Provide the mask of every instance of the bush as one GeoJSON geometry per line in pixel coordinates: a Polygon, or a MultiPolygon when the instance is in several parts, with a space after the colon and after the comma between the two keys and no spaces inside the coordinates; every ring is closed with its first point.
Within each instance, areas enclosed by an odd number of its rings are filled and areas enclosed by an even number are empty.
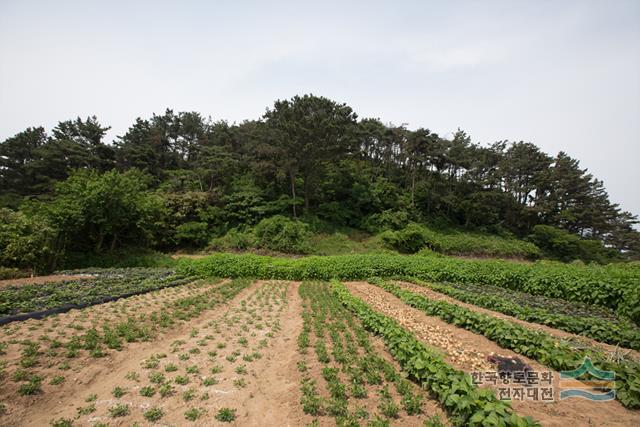
{"type": "Polygon", "coordinates": [[[161,267],[171,267],[177,262],[168,255],[142,248],[128,248],[99,254],[80,252],[73,252],[66,255],[61,264],[61,268],[66,269],[91,268],[91,267],[104,268],[161,267]]]}
{"type": "Polygon", "coordinates": [[[189,222],[179,225],[176,229],[176,239],[180,244],[192,247],[201,247],[207,244],[209,236],[208,229],[208,224],[205,222],[189,222]]]}
{"type": "Polygon", "coordinates": [[[34,273],[46,272],[55,266],[61,253],[55,250],[52,243],[55,239],[57,232],[46,219],[38,215],[28,215],[21,211],[16,212],[0,207],[0,266],[21,269],[29,269],[34,273]]]}
{"type": "Polygon", "coordinates": [[[411,223],[404,228],[398,231],[392,231],[388,230],[382,233],[380,237],[385,244],[403,253],[415,253],[425,247],[437,250],[433,245],[434,239],[431,238],[429,230],[425,227],[415,223],[411,223]]]}
{"type": "Polygon", "coordinates": [[[377,233],[384,230],[400,230],[408,225],[410,216],[405,210],[386,210],[381,212],[370,215],[361,222],[361,228],[372,233],[377,233]]]}
{"type": "Polygon", "coordinates": [[[249,232],[244,232],[234,228],[228,231],[224,236],[212,239],[209,243],[208,249],[213,250],[245,250],[255,246],[255,236],[249,232]]]}
{"type": "Polygon", "coordinates": [[[580,240],[578,243],[578,258],[586,262],[596,262],[601,264],[605,264],[619,258],[619,254],[614,250],[606,247],[599,240],[580,240]]]}
{"type": "Polygon", "coordinates": [[[30,275],[29,272],[15,268],[11,268],[5,267],[0,266],[0,280],[17,279],[31,276],[30,275]]]}
{"type": "Polygon", "coordinates": [[[551,226],[543,225],[537,225],[533,227],[533,234],[528,238],[541,249],[547,257],[566,262],[578,259],[588,262],[592,261],[604,264],[616,258],[613,250],[605,248],[601,242],[594,240],[583,240],[578,236],[569,232],[551,226]]]}
{"type": "Polygon", "coordinates": [[[496,257],[519,258],[536,259],[541,257],[541,251],[537,246],[530,242],[513,238],[496,235],[457,231],[451,232],[439,232],[431,231],[430,237],[429,248],[446,254],[496,257]]]}
{"type": "Polygon", "coordinates": [[[307,225],[299,221],[292,220],[279,214],[270,218],[263,219],[255,228],[255,234],[258,246],[264,248],[287,253],[305,253],[309,252],[309,246],[308,241],[310,234],[307,225]]]}
{"type": "Polygon", "coordinates": [[[535,259],[540,257],[540,249],[530,242],[500,236],[469,232],[463,232],[455,230],[438,231],[420,224],[411,223],[399,231],[386,231],[380,234],[380,238],[386,245],[403,253],[415,253],[419,251],[434,251],[448,254],[463,255],[524,258],[535,259]]]}
{"type": "Polygon", "coordinates": [[[533,227],[533,232],[529,239],[544,251],[546,256],[567,262],[577,258],[579,237],[565,231],[551,226],[541,225],[537,225],[533,227]]]}

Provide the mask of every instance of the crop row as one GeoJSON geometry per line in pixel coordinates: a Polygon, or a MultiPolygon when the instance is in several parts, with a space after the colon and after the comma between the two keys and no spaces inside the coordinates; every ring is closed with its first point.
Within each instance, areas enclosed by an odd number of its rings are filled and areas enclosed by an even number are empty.
{"type": "MultiPolygon", "coordinates": [[[[424,412],[424,396],[415,384],[403,378],[392,364],[382,357],[370,341],[367,333],[355,319],[352,313],[340,303],[327,283],[313,282],[303,282],[299,289],[303,302],[303,328],[298,338],[298,347],[303,359],[297,364],[302,376],[302,399],[303,411],[309,415],[335,417],[336,425],[356,427],[367,421],[367,426],[386,427],[393,421],[404,417],[421,416],[424,412]],[[323,378],[328,397],[323,397],[313,373],[323,378]],[[313,356],[309,349],[314,349],[316,363],[312,361],[313,356]]],[[[426,427],[435,427],[444,425],[436,414],[425,420],[426,427]]]]}
{"type": "Polygon", "coordinates": [[[492,295],[500,297],[530,308],[541,308],[553,313],[579,317],[596,317],[608,320],[616,321],[619,319],[614,310],[606,307],[586,304],[578,301],[569,301],[559,298],[554,298],[541,295],[537,295],[506,288],[484,284],[445,282],[440,283],[459,290],[486,295],[492,295]]]}
{"type": "Polygon", "coordinates": [[[473,283],[496,286],[549,297],[581,302],[610,308],[635,321],[640,321],[640,269],[632,265],[583,266],[550,262],[540,262],[532,264],[524,264],[495,260],[465,260],[436,256],[408,256],[389,254],[332,256],[294,259],[284,259],[253,255],[216,254],[199,260],[181,260],[177,269],[186,275],[229,277],[255,277],[267,279],[296,280],[329,280],[333,278],[344,280],[361,280],[371,277],[409,276],[435,282],[473,283]]]}
{"type": "Polygon", "coordinates": [[[76,408],[75,418],[62,418],[57,421],[73,421],[73,425],[95,425],[90,422],[97,419],[110,419],[118,425],[138,425],[141,416],[151,425],[163,425],[183,424],[187,421],[210,424],[214,418],[218,421],[231,423],[239,416],[238,409],[221,406],[227,403],[235,405],[242,400],[242,393],[254,380],[259,360],[263,358],[263,351],[269,347],[269,342],[281,331],[280,320],[287,301],[288,283],[274,283],[267,286],[257,287],[252,293],[227,309],[219,309],[220,316],[209,316],[206,322],[193,322],[190,332],[171,342],[158,343],[155,347],[158,352],[140,360],[140,366],[122,374],[120,380],[110,393],[102,388],[81,406],[76,408]],[[217,393],[220,389],[231,390],[227,399],[217,393]]]}
{"type": "MultiPolygon", "coordinates": [[[[47,335],[42,336],[37,341],[11,339],[7,342],[1,342],[0,355],[9,350],[8,346],[20,346],[20,359],[12,366],[4,365],[4,371],[13,368],[10,374],[12,381],[20,383],[18,391],[22,396],[42,393],[40,386],[44,378],[40,375],[43,368],[55,366],[62,372],[71,368],[70,363],[84,352],[95,359],[106,356],[109,350],[122,350],[128,342],[152,341],[159,331],[168,329],[179,322],[195,318],[205,311],[213,308],[231,299],[249,285],[251,281],[244,279],[239,279],[213,287],[204,287],[204,293],[197,288],[190,289],[191,294],[164,304],[159,310],[134,316],[127,316],[126,320],[103,319],[91,325],[89,329],[82,328],[83,332],[69,337],[52,338],[47,335]]],[[[35,327],[43,327],[41,323],[35,327]]]]}
{"type": "Polygon", "coordinates": [[[101,302],[106,298],[148,292],[172,286],[188,283],[192,278],[177,274],[172,269],[158,268],[129,268],[125,269],[92,270],[91,275],[96,276],[90,279],[86,278],[62,282],[26,285],[3,287],[0,291],[0,316],[31,312],[56,308],[69,305],[90,305],[95,302],[101,302]]]}
{"type": "Polygon", "coordinates": [[[544,308],[536,307],[528,307],[525,302],[514,302],[514,298],[487,293],[481,293],[482,287],[472,287],[473,291],[467,289],[463,286],[453,286],[446,284],[434,284],[415,279],[411,281],[464,302],[492,310],[515,317],[521,320],[537,323],[588,337],[598,341],[636,350],[640,350],[640,329],[634,323],[627,321],[616,321],[598,317],[589,317],[554,313],[544,308]]]}
{"type": "Polygon", "coordinates": [[[616,398],[625,406],[631,408],[640,408],[640,366],[637,362],[631,361],[612,362],[606,359],[603,355],[596,353],[591,349],[583,350],[573,348],[544,332],[529,330],[520,325],[509,321],[473,311],[461,306],[443,301],[435,301],[403,289],[397,285],[379,280],[370,281],[399,298],[407,304],[423,311],[430,316],[436,316],[447,322],[476,333],[483,335],[502,347],[526,356],[546,366],[556,370],[574,370],[581,364],[585,357],[590,357],[600,369],[615,372],[616,398]]]}
{"type": "Polygon", "coordinates": [[[343,284],[334,281],[331,286],[342,304],[357,315],[365,328],[381,336],[391,353],[408,375],[436,397],[451,416],[451,420],[455,425],[476,426],[488,425],[521,426],[529,426],[538,425],[529,417],[521,417],[516,414],[508,403],[497,399],[493,391],[475,387],[470,376],[451,367],[436,353],[417,340],[412,334],[400,326],[396,321],[374,310],[361,300],[350,294],[343,284]]]}

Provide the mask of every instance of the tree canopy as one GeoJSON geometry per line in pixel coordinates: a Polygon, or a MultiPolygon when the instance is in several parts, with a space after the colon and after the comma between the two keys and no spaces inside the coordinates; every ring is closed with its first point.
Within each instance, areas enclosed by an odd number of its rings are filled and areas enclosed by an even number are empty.
{"type": "Polygon", "coordinates": [[[183,244],[201,245],[208,239],[275,215],[313,218],[365,230],[378,230],[396,223],[443,221],[450,225],[491,232],[509,232],[521,237],[536,235],[541,242],[568,241],[572,239],[535,226],[553,227],[582,239],[597,241],[629,258],[640,255],[640,236],[634,228],[638,218],[611,202],[603,184],[567,153],[547,154],[531,142],[499,141],[489,146],[477,144],[461,129],[451,138],[444,138],[426,128],[410,129],[359,116],[348,106],[317,95],[305,95],[277,101],[259,119],[236,123],[212,120],[194,112],[178,112],[168,109],[162,114],[136,120],[127,131],[112,142],[104,141],[108,130],[95,116],[62,121],[48,134],[43,127],[31,127],[0,143],[0,181],[4,253],[13,253],[35,245],[6,237],[27,235],[29,230],[41,229],[60,248],[85,248],[98,252],[136,243],[165,250],[183,244]]]}

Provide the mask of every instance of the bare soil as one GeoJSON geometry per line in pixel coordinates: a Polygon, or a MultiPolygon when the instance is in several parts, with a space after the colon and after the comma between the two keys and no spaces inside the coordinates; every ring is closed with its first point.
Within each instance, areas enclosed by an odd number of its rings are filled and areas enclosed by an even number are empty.
{"type": "MultiPolygon", "coordinates": [[[[512,358],[518,358],[538,372],[552,372],[555,390],[559,389],[559,374],[543,366],[532,360],[500,347],[495,343],[482,336],[449,324],[435,317],[428,316],[421,311],[407,305],[394,296],[375,286],[364,282],[345,283],[350,291],[380,312],[393,318],[431,348],[441,353],[443,359],[456,368],[469,373],[480,371],[495,371],[495,367],[486,360],[489,355],[496,355],[512,358]]],[[[590,426],[640,426],[640,412],[625,409],[618,401],[596,402],[576,398],[564,400],[558,400],[557,392],[554,401],[525,401],[513,400],[512,405],[519,414],[531,416],[545,426],[563,426],[569,425],[590,426]]]]}
{"type": "MultiPolygon", "coordinates": [[[[154,425],[177,425],[296,426],[309,424],[315,418],[302,412],[300,387],[302,376],[297,364],[304,358],[297,349],[297,338],[302,328],[302,304],[298,292],[298,282],[259,281],[253,284],[225,303],[206,310],[191,320],[177,321],[170,328],[154,331],[150,341],[125,343],[122,351],[108,351],[104,358],[92,358],[85,354],[72,358],[65,357],[62,350],[50,353],[47,348],[53,339],[66,342],[91,327],[120,322],[132,317],[143,319],[153,313],[160,312],[179,299],[199,296],[217,287],[222,283],[201,282],[165,289],[40,320],[20,322],[0,328],[0,342],[9,344],[0,359],[6,362],[5,373],[0,375],[0,402],[6,405],[7,414],[0,416],[0,426],[42,426],[58,419],[74,419],[74,425],[105,423],[111,426],[150,425],[144,414],[153,408],[159,408],[163,415],[154,425]],[[22,357],[23,339],[41,343],[39,363],[28,371],[46,378],[42,384],[43,393],[33,396],[20,396],[17,392],[19,383],[12,380],[22,357]],[[231,424],[219,422],[215,417],[222,408],[235,410],[235,419],[231,424]],[[112,413],[119,404],[129,412],[120,418],[112,413]],[[194,422],[186,419],[189,410],[198,415],[194,422]],[[50,384],[57,375],[65,378],[61,384],[50,384]]],[[[537,363],[500,347],[484,337],[456,327],[408,306],[387,292],[365,282],[354,282],[346,284],[353,294],[363,299],[375,309],[395,319],[431,348],[437,350],[449,364],[466,372],[496,370],[486,357],[493,355],[520,359],[538,372],[550,371],[537,363]]],[[[640,413],[624,409],[618,402],[597,403],[578,399],[548,402],[514,401],[512,406],[520,415],[529,415],[546,426],[563,426],[569,423],[579,426],[640,426],[640,413]]],[[[313,342],[305,361],[322,397],[328,396],[321,364],[314,355],[313,342]]],[[[421,425],[424,418],[436,414],[447,420],[437,402],[425,398],[423,417],[400,417],[393,425],[421,425]]],[[[379,338],[369,337],[378,354],[399,370],[379,338]]],[[[377,390],[369,388],[370,398],[357,402],[372,414],[376,412],[377,390]]],[[[319,417],[320,425],[334,425],[334,417],[319,417]]],[[[327,340],[328,352],[332,350],[331,340],[327,340]]],[[[552,372],[557,387],[558,372],[552,372]]],[[[395,401],[400,397],[390,388],[395,401]]],[[[430,297],[445,297],[424,293],[430,297]]]]}
{"type": "MultiPolygon", "coordinates": [[[[81,309],[75,309],[68,312],[50,316],[43,319],[31,319],[0,326],[0,342],[7,344],[2,360],[8,363],[7,374],[13,373],[12,365],[17,364],[22,348],[21,343],[26,340],[39,343],[42,350],[46,347],[51,347],[54,340],[63,344],[85,333],[87,329],[94,327],[100,329],[103,324],[112,326],[129,318],[140,318],[154,312],[163,310],[176,300],[187,297],[201,294],[224,283],[203,281],[191,283],[177,287],[167,288],[81,309]]],[[[59,355],[47,354],[47,360],[34,368],[32,372],[39,375],[43,374],[42,369],[58,364],[63,356],[59,355]]],[[[2,399],[4,392],[11,389],[11,385],[3,384],[3,380],[7,380],[8,374],[4,378],[0,375],[0,399],[2,399]]],[[[73,367],[83,358],[69,358],[65,361],[73,367]]]]}
{"type": "Polygon", "coordinates": [[[24,411],[32,411],[32,406],[44,399],[48,400],[53,396],[64,396],[76,389],[79,385],[89,381],[103,373],[108,373],[123,360],[127,358],[129,348],[154,347],[154,342],[161,339],[168,340],[187,332],[185,322],[177,322],[171,328],[157,331],[149,342],[128,343],[123,341],[123,351],[107,350],[104,358],[93,358],[84,350],[74,357],[68,357],[64,345],[85,333],[88,328],[93,327],[100,329],[106,324],[112,327],[130,317],[146,315],[154,311],[160,311],[177,299],[202,293],[209,289],[219,287],[223,282],[212,283],[204,281],[172,288],[168,288],[107,303],[48,317],[41,320],[30,319],[22,322],[16,322],[0,327],[0,342],[5,344],[4,354],[0,353],[0,363],[4,364],[4,374],[0,374],[0,403],[6,404],[7,417],[0,416],[0,425],[4,425],[6,417],[10,419],[14,413],[20,421],[24,411]],[[13,376],[20,370],[42,377],[42,393],[31,396],[18,396],[18,390],[21,383],[13,380],[13,376]],[[40,352],[35,366],[25,369],[20,364],[24,341],[38,343],[40,352]],[[56,377],[61,377],[65,380],[58,385],[49,383],[56,377]]]}
{"type": "Polygon", "coordinates": [[[236,421],[230,425],[284,425],[303,416],[297,400],[291,399],[300,385],[295,368],[296,352],[295,339],[301,324],[299,301],[295,286],[273,282],[256,284],[242,292],[227,304],[198,318],[180,325],[163,337],[162,342],[144,343],[132,343],[123,351],[102,359],[94,359],[74,372],[70,387],[62,387],[58,391],[50,390],[27,406],[14,407],[6,417],[0,419],[0,425],[46,425],[53,419],[72,419],[84,410],[75,423],[81,425],[92,425],[97,422],[119,425],[148,424],[143,415],[151,407],[160,408],[164,414],[159,422],[163,425],[228,425],[213,418],[222,407],[235,409],[236,421]],[[119,404],[128,405],[129,415],[115,418],[109,410],[119,404]],[[174,389],[172,394],[164,397],[160,396],[159,376],[174,389]],[[185,411],[196,408],[201,414],[194,423],[187,421],[185,411]],[[141,395],[142,387],[152,387],[154,396],[146,397],[141,395]],[[113,390],[120,386],[126,393],[120,397],[114,397],[113,390]],[[93,402],[85,402],[92,395],[96,396],[93,402]]]}

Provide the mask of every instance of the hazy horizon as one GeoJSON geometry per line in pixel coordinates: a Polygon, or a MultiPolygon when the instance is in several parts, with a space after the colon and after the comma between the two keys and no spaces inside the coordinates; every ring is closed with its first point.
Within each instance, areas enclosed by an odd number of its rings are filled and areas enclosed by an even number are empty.
{"type": "Polygon", "coordinates": [[[96,115],[102,124],[112,126],[107,142],[124,133],[137,117],[147,118],[168,108],[178,111],[197,111],[216,120],[240,121],[256,119],[276,100],[310,92],[349,104],[360,117],[374,117],[398,125],[407,123],[409,128],[426,127],[444,136],[460,127],[476,142],[486,144],[501,140],[533,142],[551,155],[566,151],[599,179],[603,180],[612,201],[635,214],[640,214],[640,193],[633,184],[639,182],[640,134],[640,1],[500,2],[453,2],[442,4],[419,2],[369,2],[305,4],[298,2],[280,2],[276,5],[253,2],[186,2],[180,5],[162,2],[111,2],[107,4],[71,1],[60,4],[32,1],[0,1],[0,142],[30,126],[44,126],[49,132],[59,121],[96,115]]]}

